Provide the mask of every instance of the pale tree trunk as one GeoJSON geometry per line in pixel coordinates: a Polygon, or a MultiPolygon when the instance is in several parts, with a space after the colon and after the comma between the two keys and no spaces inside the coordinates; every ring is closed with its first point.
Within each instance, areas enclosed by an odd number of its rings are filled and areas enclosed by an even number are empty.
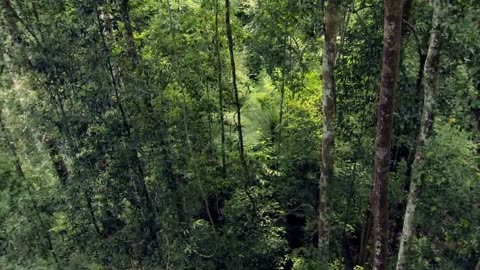
{"type": "MultiPolygon", "coordinates": [[[[412,168],[418,169],[424,157],[423,148],[428,142],[431,136],[433,127],[435,96],[437,89],[437,78],[439,66],[441,30],[442,6],[441,0],[434,0],[434,9],[432,21],[432,27],[428,50],[423,72],[424,82],[423,80],[424,94],[423,107],[421,119],[420,131],[418,136],[414,163],[412,168]]],[[[401,237],[396,269],[399,270],[407,269],[407,254],[409,247],[409,243],[413,233],[415,211],[419,195],[421,191],[421,185],[422,179],[418,179],[414,176],[410,186],[401,237]]]]}
{"type": "Polygon", "coordinates": [[[321,174],[319,185],[318,223],[318,244],[320,260],[322,264],[328,263],[328,253],[329,235],[327,187],[328,183],[332,181],[334,160],[333,156],[334,144],[335,114],[335,100],[334,95],[335,89],[334,70],[336,55],[336,46],[338,11],[338,0],[329,0],[327,3],[325,17],[325,42],[323,55],[322,72],[322,103],[323,121],[321,174]]]}
{"type": "Polygon", "coordinates": [[[381,84],[377,117],[375,150],[373,180],[373,184],[371,196],[371,203],[373,219],[374,255],[373,270],[382,270],[386,268],[387,262],[388,217],[388,178],[391,156],[391,143],[394,108],[394,96],[396,84],[398,77],[401,41],[402,11],[402,1],[394,0],[384,0],[384,44],[381,77],[381,84]]]}
{"type": "Polygon", "coordinates": [[[224,180],[227,175],[226,156],[225,143],[225,135],[224,112],[224,106],[223,104],[224,100],[222,81],[222,65],[220,48],[219,31],[219,0],[215,0],[215,50],[217,69],[217,88],[219,95],[218,99],[219,103],[219,110],[221,133],[221,148],[222,170],[222,176],[224,180]]]}

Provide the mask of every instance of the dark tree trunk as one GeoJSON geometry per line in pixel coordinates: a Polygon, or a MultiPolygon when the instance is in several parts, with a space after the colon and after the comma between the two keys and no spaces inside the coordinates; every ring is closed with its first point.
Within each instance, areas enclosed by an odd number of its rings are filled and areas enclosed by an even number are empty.
{"type": "Polygon", "coordinates": [[[236,67],[234,53],[234,47],[232,31],[230,16],[230,0],[225,0],[225,12],[226,32],[227,36],[230,59],[232,82],[234,98],[234,102],[236,109],[238,138],[239,142],[238,148],[239,152],[241,165],[243,169],[243,172],[245,180],[244,186],[244,190],[247,196],[251,202],[252,212],[252,218],[256,215],[257,210],[255,201],[251,194],[249,190],[252,180],[250,176],[244,148],[244,142],[242,126],[241,117],[241,105],[239,97],[239,92],[237,84],[236,67]]]}
{"type": "MultiPolygon", "coordinates": [[[[96,2],[94,7],[96,12],[98,27],[99,31],[106,54],[105,58],[107,70],[110,76],[113,93],[117,102],[117,107],[120,113],[123,127],[123,139],[128,148],[129,152],[128,158],[129,158],[131,164],[130,169],[134,178],[134,185],[141,202],[141,211],[143,218],[144,228],[146,233],[144,247],[144,253],[150,253],[150,245],[154,244],[156,240],[157,225],[156,224],[156,212],[147,187],[145,181],[145,171],[143,162],[140,158],[136,143],[132,133],[132,127],[129,120],[126,109],[123,104],[123,98],[119,95],[123,85],[121,76],[117,66],[113,64],[111,52],[107,40],[104,29],[104,22],[101,18],[102,16],[96,2]]],[[[129,45],[129,49],[135,50],[135,43],[129,45]]],[[[127,4],[126,9],[128,14],[128,1],[126,3],[122,3],[122,7],[127,4]]],[[[133,29],[131,33],[133,38],[133,29]]]]}
{"type": "Polygon", "coordinates": [[[127,52],[129,56],[133,61],[136,64],[138,64],[138,58],[139,58],[137,53],[134,38],[134,33],[129,13],[129,0],[122,0],[120,4],[120,8],[122,20],[124,24],[126,35],[127,48],[127,52]]]}
{"type": "Polygon", "coordinates": [[[375,149],[373,180],[373,184],[371,196],[371,204],[373,216],[374,255],[373,270],[382,270],[386,269],[387,263],[388,218],[388,176],[390,168],[392,127],[393,127],[394,99],[395,88],[397,82],[400,56],[401,38],[402,14],[402,1],[394,0],[384,0],[384,44],[381,77],[381,84],[377,117],[375,149]]]}
{"type": "Polygon", "coordinates": [[[225,14],[226,28],[228,43],[229,53],[230,57],[231,71],[233,91],[234,97],[234,101],[236,108],[237,124],[237,128],[239,144],[239,150],[241,162],[245,170],[246,177],[247,177],[247,173],[246,169],[247,165],[244,150],[244,143],[242,127],[241,120],[241,106],[239,98],[239,93],[237,84],[236,67],[234,53],[234,46],[232,32],[230,16],[230,0],[225,0],[225,14]]]}

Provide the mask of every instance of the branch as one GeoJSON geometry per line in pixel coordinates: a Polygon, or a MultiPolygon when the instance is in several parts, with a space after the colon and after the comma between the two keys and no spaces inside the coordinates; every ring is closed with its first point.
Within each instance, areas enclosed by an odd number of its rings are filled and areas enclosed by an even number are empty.
{"type": "Polygon", "coordinates": [[[19,15],[15,10],[9,0],[3,0],[3,5],[5,9],[9,12],[12,17],[22,25],[24,26],[27,31],[35,40],[38,45],[40,45],[41,44],[38,38],[35,33],[28,25],[19,15]]]}

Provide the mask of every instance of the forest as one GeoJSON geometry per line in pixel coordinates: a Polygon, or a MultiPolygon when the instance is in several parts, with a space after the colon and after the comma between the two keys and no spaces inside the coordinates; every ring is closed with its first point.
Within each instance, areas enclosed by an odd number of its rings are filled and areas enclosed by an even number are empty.
{"type": "Polygon", "coordinates": [[[401,270],[411,269],[480,270],[480,2],[476,0],[0,0],[0,269],[145,270],[155,269],[310,270],[401,270]]]}

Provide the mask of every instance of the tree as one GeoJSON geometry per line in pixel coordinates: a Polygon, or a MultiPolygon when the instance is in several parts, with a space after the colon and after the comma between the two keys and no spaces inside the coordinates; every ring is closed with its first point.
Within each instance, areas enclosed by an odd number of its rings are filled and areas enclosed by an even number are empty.
{"type": "MultiPolygon", "coordinates": [[[[0,101],[1,105],[0,142],[0,269],[261,269],[370,269],[377,254],[385,255],[376,270],[395,260],[401,224],[414,219],[404,215],[416,142],[421,121],[423,92],[431,81],[425,66],[432,18],[430,1],[404,0],[402,12],[395,2],[386,0],[386,15],[376,0],[332,1],[250,0],[166,1],[100,0],[94,1],[0,0],[0,101]],[[380,59],[385,45],[381,92],[379,90],[380,59]],[[401,55],[398,34],[401,13],[403,13],[401,55]],[[387,208],[390,212],[388,232],[385,227],[387,208]],[[5,70],[16,77],[14,85],[5,70]],[[373,146],[377,148],[374,169],[373,146]],[[388,233],[388,253],[384,242],[388,233]]],[[[463,0],[448,4],[449,17],[442,16],[442,53],[436,77],[440,94],[435,96],[435,128],[424,144],[417,143],[421,161],[415,161],[413,181],[418,193],[412,233],[403,250],[410,268],[474,269],[478,263],[478,243],[480,239],[480,210],[476,198],[480,197],[478,139],[480,67],[478,21],[480,9],[475,0],[463,0]]],[[[423,132],[430,123],[424,120],[423,132]]]]}
{"type": "Polygon", "coordinates": [[[332,182],[334,174],[334,156],[333,156],[335,136],[335,81],[334,74],[336,58],[337,53],[336,48],[338,12],[338,1],[332,0],[326,2],[325,23],[325,41],[322,66],[322,104],[323,122],[322,145],[321,154],[322,158],[321,169],[321,175],[319,183],[318,228],[318,243],[320,258],[321,262],[325,263],[328,262],[329,229],[328,218],[328,205],[327,188],[328,184],[332,182]]]}
{"type": "Polygon", "coordinates": [[[223,74],[222,73],[222,62],[220,45],[219,28],[219,0],[215,0],[214,8],[215,16],[215,50],[216,60],[217,82],[218,98],[220,129],[221,127],[221,144],[220,148],[221,154],[222,174],[225,179],[227,172],[226,158],[225,147],[225,133],[224,110],[224,97],[222,79],[223,74]]]}
{"type": "Polygon", "coordinates": [[[375,148],[373,180],[373,184],[371,196],[371,204],[373,216],[374,258],[373,269],[378,270],[386,269],[387,263],[388,214],[388,175],[390,166],[391,154],[391,142],[393,122],[394,100],[395,89],[398,77],[398,70],[400,58],[402,15],[402,1],[388,0],[384,0],[384,46],[382,59],[381,82],[378,103],[375,148]]]}
{"type": "Polygon", "coordinates": [[[400,239],[400,245],[396,267],[397,270],[407,269],[407,253],[409,249],[409,243],[412,237],[414,230],[414,218],[419,196],[421,192],[424,173],[417,171],[422,169],[422,163],[424,163],[424,149],[431,138],[433,130],[435,105],[435,98],[437,94],[438,76],[439,69],[442,19],[445,15],[444,10],[444,3],[440,0],[435,0],[433,4],[433,11],[431,32],[427,54],[425,61],[423,73],[423,107],[421,119],[420,128],[416,145],[415,157],[413,165],[415,177],[410,185],[404,219],[402,233],[400,239]]]}

